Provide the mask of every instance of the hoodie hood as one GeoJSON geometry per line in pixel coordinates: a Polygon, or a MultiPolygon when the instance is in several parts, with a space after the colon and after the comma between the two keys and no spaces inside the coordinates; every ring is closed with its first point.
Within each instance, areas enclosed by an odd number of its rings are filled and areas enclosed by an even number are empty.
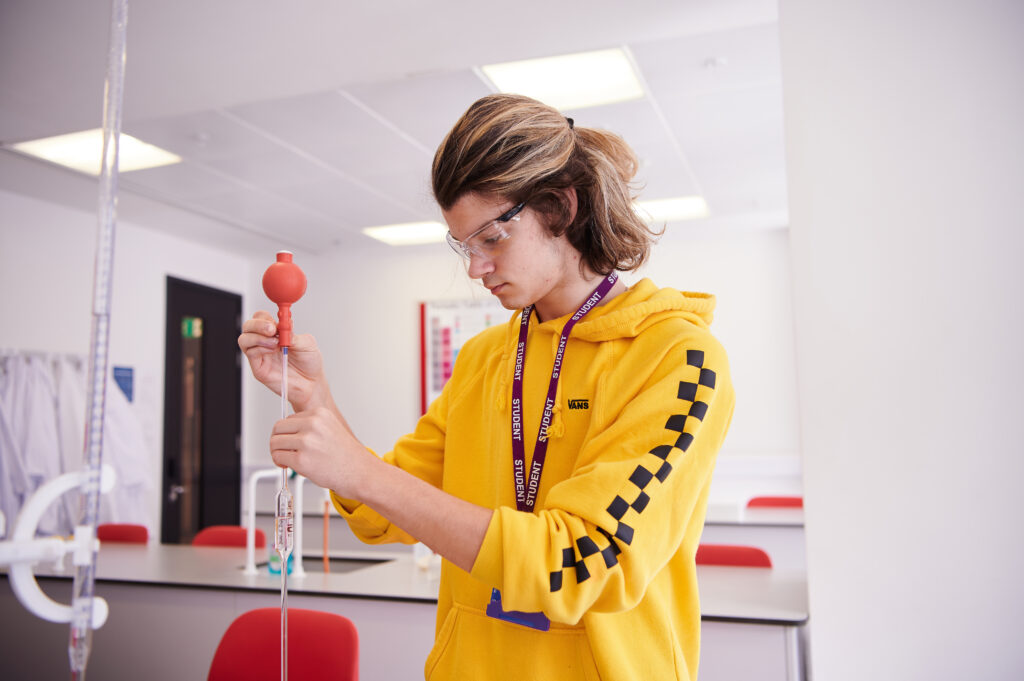
{"type": "MultiPolygon", "coordinates": [[[[650,279],[644,278],[604,304],[594,308],[573,327],[571,338],[591,342],[602,342],[635,337],[651,326],[670,318],[681,318],[705,330],[711,325],[716,300],[713,294],[680,291],[675,289],[657,287],[650,279]]],[[[511,375],[521,319],[521,310],[510,316],[506,329],[506,340],[502,354],[502,363],[506,365],[495,405],[499,410],[506,407],[505,393],[508,389],[508,380],[504,378],[511,375]]],[[[541,335],[549,335],[552,345],[557,345],[562,330],[571,313],[536,325],[535,330],[541,335]]],[[[555,406],[555,419],[549,434],[554,438],[561,434],[560,406],[555,406]]],[[[558,404],[562,403],[560,384],[558,404]]]]}
{"type": "MultiPolygon", "coordinates": [[[[705,293],[685,292],[669,288],[659,288],[650,279],[644,278],[604,304],[594,308],[574,327],[571,334],[573,338],[593,342],[598,342],[635,337],[652,325],[668,318],[682,318],[706,330],[711,325],[716,300],[714,295],[705,293]]],[[[536,328],[553,331],[557,339],[571,314],[543,322],[536,328]]],[[[513,349],[517,343],[521,312],[516,312],[509,320],[507,330],[509,344],[513,349]]]]}
{"type": "MultiPolygon", "coordinates": [[[[595,342],[634,337],[650,326],[670,317],[684,319],[704,329],[708,329],[712,321],[715,304],[715,296],[706,293],[684,292],[668,288],[659,288],[649,279],[645,278],[588,314],[572,331],[573,336],[580,339],[595,342]]],[[[565,321],[557,321],[559,330],[565,321]]]]}

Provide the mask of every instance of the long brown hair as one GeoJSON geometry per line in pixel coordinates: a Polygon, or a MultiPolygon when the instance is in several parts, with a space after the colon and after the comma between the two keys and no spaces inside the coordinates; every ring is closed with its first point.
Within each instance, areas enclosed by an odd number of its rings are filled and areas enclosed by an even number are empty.
{"type": "Polygon", "coordinates": [[[524,201],[547,218],[546,225],[553,236],[564,234],[581,255],[581,265],[603,276],[614,270],[636,270],[646,261],[652,241],[657,236],[635,212],[631,184],[638,166],[636,155],[621,137],[608,131],[578,127],[556,110],[536,100],[518,95],[496,94],[478,99],[459,119],[438,148],[432,164],[432,185],[435,199],[443,210],[448,210],[463,196],[472,192],[502,196],[518,203],[524,201]],[[571,205],[565,191],[573,187],[577,192],[576,218],[571,219],[571,205]]]}

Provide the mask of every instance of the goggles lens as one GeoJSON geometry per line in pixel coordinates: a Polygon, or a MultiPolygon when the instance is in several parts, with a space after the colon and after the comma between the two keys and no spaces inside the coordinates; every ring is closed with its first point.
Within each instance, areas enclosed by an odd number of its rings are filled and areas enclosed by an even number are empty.
{"type": "Polygon", "coordinates": [[[495,254],[503,242],[512,236],[506,229],[510,222],[519,222],[520,214],[526,203],[522,202],[494,220],[488,223],[461,242],[454,238],[449,231],[446,236],[446,240],[454,251],[468,260],[474,255],[490,256],[495,254]]]}

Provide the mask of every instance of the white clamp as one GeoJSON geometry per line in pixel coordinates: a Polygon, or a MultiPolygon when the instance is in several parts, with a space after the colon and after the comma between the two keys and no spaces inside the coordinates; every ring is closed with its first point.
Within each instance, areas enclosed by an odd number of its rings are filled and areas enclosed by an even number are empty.
{"type": "MultiPolygon", "coordinates": [[[[10,565],[9,578],[12,589],[25,608],[41,619],[61,623],[71,622],[73,607],[52,601],[40,588],[32,570],[35,564],[41,561],[58,563],[67,553],[72,553],[72,562],[77,566],[88,564],[99,547],[93,527],[85,525],[76,527],[74,537],[69,540],[59,537],[34,537],[39,521],[51,503],[67,492],[89,482],[90,471],[84,470],[64,474],[40,486],[25,504],[19,514],[10,540],[0,542],[0,565],[10,565]]],[[[92,597],[92,628],[96,629],[105,624],[110,608],[103,598],[92,597]]],[[[115,484],[114,468],[103,464],[100,479],[100,491],[107,494],[115,484]]]]}

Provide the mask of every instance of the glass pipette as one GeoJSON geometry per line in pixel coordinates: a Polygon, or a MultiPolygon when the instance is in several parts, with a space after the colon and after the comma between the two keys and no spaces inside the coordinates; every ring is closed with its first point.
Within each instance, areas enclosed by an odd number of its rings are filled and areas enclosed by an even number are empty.
{"type": "MultiPolygon", "coordinates": [[[[281,472],[281,485],[275,499],[275,548],[280,558],[281,574],[281,679],[287,681],[287,586],[288,560],[293,547],[293,529],[294,519],[293,498],[288,485],[288,468],[283,468],[281,472]]],[[[288,346],[283,346],[282,350],[281,419],[287,418],[288,358],[288,346]]]]}
{"type": "MultiPolygon", "coordinates": [[[[288,396],[288,349],[291,344],[292,321],[290,308],[305,292],[306,280],[302,270],[292,262],[293,254],[287,251],[279,251],[276,257],[276,262],[267,269],[262,280],[264,290],[270,300],[278,305],[278,344],[282,351],[281,406],[281,419],[287,418],[288,396]]],[[[275,548],[279,556],[281,569],[281,606],[282,614],[281,641],[281,680],[287,681],[287,584],[288,562],[293,546],[294,511],[292,494],[288,486],[288,468],[282,470],[281,484],[275,500],[275,548]]]]}

